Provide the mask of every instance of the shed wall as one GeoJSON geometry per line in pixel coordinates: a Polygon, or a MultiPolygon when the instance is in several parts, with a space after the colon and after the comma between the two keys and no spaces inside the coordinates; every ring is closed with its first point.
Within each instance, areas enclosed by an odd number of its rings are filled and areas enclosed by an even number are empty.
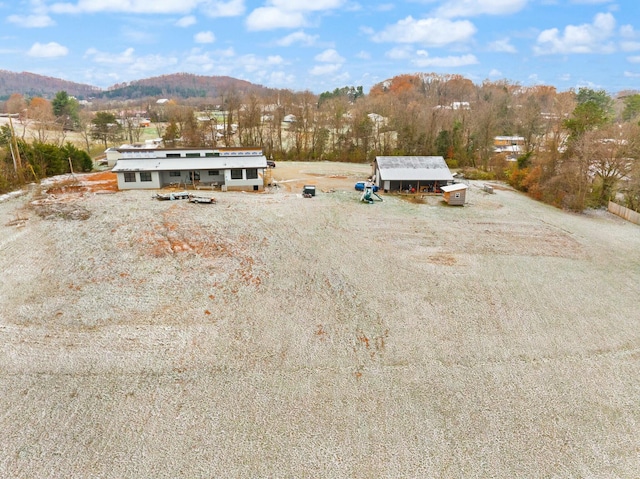
{"type": "Polygon", "coordinates": [[[449,205],[456,206],[462,206],[465,204],[466,196],[466,189],[450,192],[444,192],[443,198],[449,205]]]}

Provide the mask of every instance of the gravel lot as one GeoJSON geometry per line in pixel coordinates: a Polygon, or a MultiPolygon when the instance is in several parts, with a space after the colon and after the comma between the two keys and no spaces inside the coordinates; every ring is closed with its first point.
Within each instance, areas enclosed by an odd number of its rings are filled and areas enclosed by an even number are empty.
{"type": "Polygon", "coordinates": [[[182,201],[155,201],[148,191],[113,192],[111,185],[84,176],[80,185],[38,190],[0,202],[0,432],[0,477],[23,478],[325,478],[640,478],[640,228],[602,211],[578,216],[538,203],[503,187],[491,196],[472,183],[466,207],[447,207],[435,196],[416,202],[385,194],[383,203],[361,204],[352,184],[367,177],[368,165],[281,162],[273,172],[279,186],[263,193],[216,192],[217,205],[197,205],[182,201]],[[302,199],[299,188],[308,183],[319,185],[316,198],[302,199]]]}

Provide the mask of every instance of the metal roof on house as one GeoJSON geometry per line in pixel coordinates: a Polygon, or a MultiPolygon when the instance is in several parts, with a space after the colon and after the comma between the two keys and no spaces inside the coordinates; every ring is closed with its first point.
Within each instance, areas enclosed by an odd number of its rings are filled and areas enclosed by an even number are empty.
{"type": "Polygon", "coordinates": [[[265,155],[259,156],[211,157],[189,158],[149,158],[119,159],[112,170],[113,172],[136,171],[182,171],[205,170],[217,170],[237,168],[267,168],[267,161],[265,155]]]}
{"type": "Polygon", "coordinates": [[[376,159],[377,167],[380,172],[380,180],[385,181],[452,181],[453,177],[443,157],[441,156],[378,156],[376,159]]]}

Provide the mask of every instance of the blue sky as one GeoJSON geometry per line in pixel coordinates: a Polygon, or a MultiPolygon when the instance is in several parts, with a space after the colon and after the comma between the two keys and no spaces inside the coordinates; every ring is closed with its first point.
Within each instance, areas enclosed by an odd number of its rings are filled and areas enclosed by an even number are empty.
{"type": "Polygon", "coordinates": [[[18,72],[26,71],[102,87],[168,73],[185,72],[203,75],[227,75],[270,87],[321,92],[344,86],[363,86],[366,92],[376,83],[399,74],[421,72],[462,75],[477,83],[487,80],[506,80],[526,86],[540,84],[556,86],[560,91],[582,87],[604,89],[612,94],[625,89],[640,89],[640,0],[410,0],[406,1],[322,0],[0,0],[0,17],[3,23],[0,35],[0,69],[18,72]]]}

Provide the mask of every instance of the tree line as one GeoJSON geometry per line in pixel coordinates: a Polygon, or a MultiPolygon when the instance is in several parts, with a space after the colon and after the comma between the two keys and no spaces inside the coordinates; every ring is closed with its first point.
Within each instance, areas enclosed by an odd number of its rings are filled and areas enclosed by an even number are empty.
{"type": "MultiPolygon", "coordinates": [[[[149,99],[141,100],[137,107],[155,122],[157,134],[168,147],[187,146],[259,146],[274,160],[298,159],[355,162],[370,162],[378,155],[442,155],[451,168],[461,169],[470,177],[502,179],[535,198],[561,207],[576,210],[599,206],[616,197],[627,206],[638,209],[640,201],[640,172],[638,166],[640,95],[633,92],[614,99],[604,91],[585,88],[560,92],[549,86],[525,87],[505,81],[487,81],[477,84],[459,75],[416,74],[398,76],[376,85],[366,94],[357,86],[340,88],[317,95],[309,91],[267,90],[240,92],[231,88],[221,90],[217,98],[195,98],[158,105],[149,99]],[[521,139],[521,149],[516,159],[495,151],[495,136],[513,136],[521,139]]],[[[48,106],[42,99],[9,98],[4,111],[14,112],[18,103],[35,132],[35,140],[45,144],[53,123],[80,132],[87,152],[98,143],[105,147],[124,141],[140,141],[141,130],[133,114],[116,115],[117,110],[136,110],[131,104],[95,111],[77,108],[72,99],[60,92],[48,106]]],[[[10,173],[5,167],[2,175],[10,173]]]]}

